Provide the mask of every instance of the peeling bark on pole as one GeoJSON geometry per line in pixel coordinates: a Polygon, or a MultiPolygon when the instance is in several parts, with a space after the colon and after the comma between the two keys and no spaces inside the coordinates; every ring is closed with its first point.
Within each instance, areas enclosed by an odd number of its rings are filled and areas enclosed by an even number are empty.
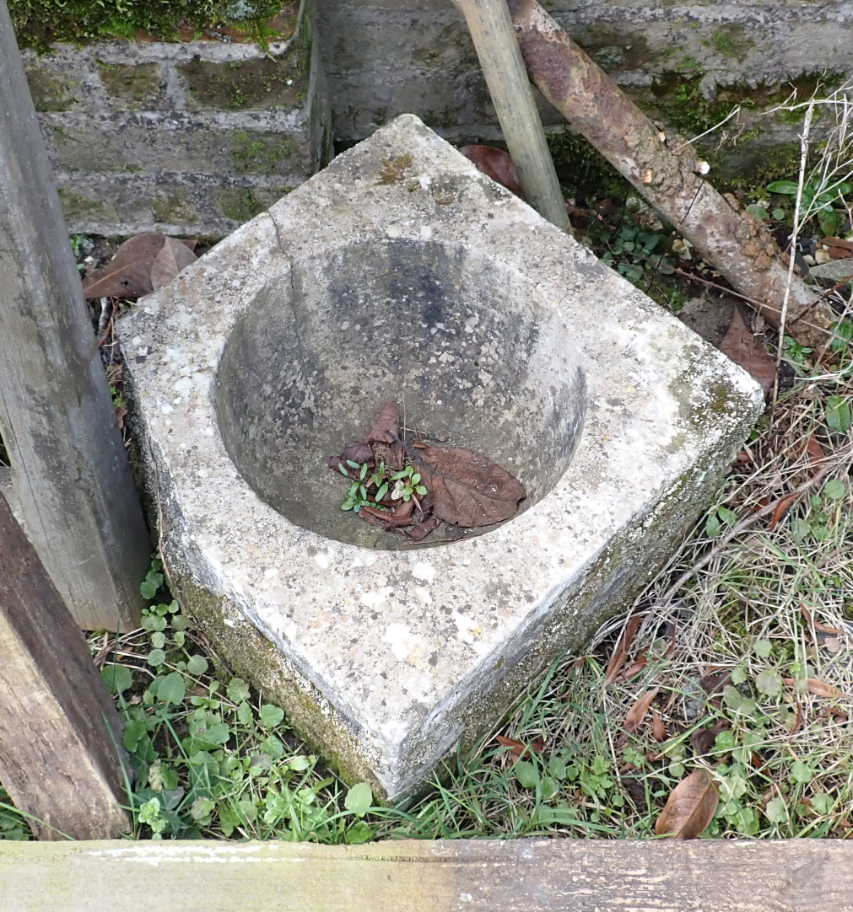
{"type": "MultiPolygon", "coordinates": [[[[788,271],[776,244],[761,221],[747,214],[735,200],[722,196],[701,176],[701,164],[692,146],[672,147],[660,131],[534,0],[507,0],[515,30],[530,77],[542,93],[571,123],[693,246],[743,295],[760,305],[759,310],[769,323],[778,328],[788,271]]],[[[829,339],[828,326],[838,318],[826,302],[819,300],[813,290],[795,275],[790,292],[786,331],[803,344],[819,346],[829,339]]]]}
{"type": "Polygon", "coordinates": [[[130,630],[137,625],[142,604],[138,589],[151,556],[148,535],[122,443],[77,272],[5,1],[0,0],[0,429],[12,463],[13,481],[28,532],[49,574],[80,627],[130,630]]]}
{"type": "Polygon", "coordinates": [[[62,834],[79,839],[112,838],[130,830],[129,817],[118,805],[123,796],[120,756],[125,759],[121,741],[122,724],[108,691],[96,670],[85,640],[3,498],[0,494],[0,709],[0,779],[18,808],[44,823],[30,823],[39,839],[63,839],[62,834]]]}

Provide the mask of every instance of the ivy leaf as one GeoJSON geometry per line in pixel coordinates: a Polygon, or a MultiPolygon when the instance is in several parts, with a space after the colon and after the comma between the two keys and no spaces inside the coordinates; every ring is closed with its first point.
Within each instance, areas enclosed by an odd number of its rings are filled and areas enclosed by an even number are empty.
{"type": "Polygon", "coordinates": [[[248,701],[250,694],[250,690],[248,684],[241,678],[235,677],[228,683],[227,690],[227,696],[232,702],[237,703],[248,701]]]}
{"type": "Polygon", "coordinates": [[[345,837],[346,844],[357,845],[362,844],[371,840],[374,836],[374,830],[364,821],[359,821],[346,830],[345,837]]]}
{"type": "Polygon", "coordinates": [[[153,667],[158,667],[165,663],[166,655],[163,649],[156,648],[150,651],[146,659],[147,663],[153,667]]]}
{"type": "Polygon", "coordinates": [[[195,654],[190,657],[187,663],[187,670],[190,675],[196,676],[203,675],[208,669],[208,662],[203,656],[195,654]]]}
{"type": "Polygon", "coordinates": [[[846,488],[843,481],[840,479],[832,479],[824,485],[822,494],[832,500],[840,500],[844,498],[846,494],[846,488]]]}
{"type": "Polygon", "coordinates": [[[372,790],[368,783],[364,782],[360,782],[352,787],[348,792],[344,800],[344,805],[347,810],[359,817],[363,816],[369,810],[372,805],[372,790]]]}
{"type": "Polygon", "coordinates": [[[782,690],[782,680],[781,676],[777,671],[770,669],[765,669],[756,676],[755,683],[758,691],[770,697],[777,696],[782,690]]]}
{"type": "Polygon", "coordinates": [[[840,433],[845,433],[849,430],[851,423],[851,408],[850,404],[844,397],[838,396],[833,396],[828,398],[826,402],[825,417],[827,425],[830,430],[840,433]]]}
{"type": "Polygon", "coordinates": [[[273,704],[264,704],[260,710],[260,719],[263,726],[268,729],[272,729],[278,727],[284,719],[284,711],[279,707],[273,704]]]}
{"type": "Polygon", "coordinates": [[[167,704],[177,705],[183,702],[185,694],[185,685],[182,675],[178,672],[173,672],[159,679],[156,696],[163,702],[167,704]]]}
{"type": "Polygon", "coordinates": [[[249,703],[244,701],[238,705],[237,712],[237,717],[239,722],[244,725],[251,725],[253,718],[253,714],[252,709],[249,703]]]}
{"type": "Polygon", "coordinates": [[[532,789],[538,785],[539,781],[539,770],[534,764],[527,761],[518,761],[514,766],[514,771],[520,785],[525,788],[532,789]]]}
{"type": "Polygon", "coordinates": [[[768,820],[772,823],[783,823],[787,821],[788,817],[787,805],[782,797],[777,797],[770,800],[767,804],[765,814],[768,820]]]}
{"type": "Polygon", "coordinates": [[[101,672],[101,675],[111,693],[116,694],[121,693],[131,687],[133,682],[132,674],[126,666],[115,664],[104,666],[101,672]]]}

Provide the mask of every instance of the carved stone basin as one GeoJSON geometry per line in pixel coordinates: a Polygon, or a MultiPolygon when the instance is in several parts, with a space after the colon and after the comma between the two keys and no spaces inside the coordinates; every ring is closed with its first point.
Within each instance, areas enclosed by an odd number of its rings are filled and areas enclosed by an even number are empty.
{"type": "Polygon", "coordinates": [[[402,116],[338,158],[329,167],[223,241],[167,287],[144,299],[120,326],[127,384],[151,511],[176,594],[234,672],[252,680],[348,779],[366,779],[386,799],[411,794],[449,751],[473,742],[560,651],[581,648],[594,629],[641,589],[704,507],[763,405],[761,391],[747,375],[576,243],[489,179],[413,116],[402,116]],[[395,400],[409,428],[478,450],[520,478],[529,494],[517,516],[481,534],[431,548],[394,548],[400,540],[339,509],[348,484],[325,465],[346,443],[364,437],[384,399],[395,400]]]}

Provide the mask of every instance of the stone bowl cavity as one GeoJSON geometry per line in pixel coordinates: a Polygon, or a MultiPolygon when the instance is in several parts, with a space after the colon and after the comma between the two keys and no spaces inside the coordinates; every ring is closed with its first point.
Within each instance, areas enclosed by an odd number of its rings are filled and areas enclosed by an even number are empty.
{"type": "MultiPolygon", "coordinates": [[[[224,349],[212,389],[219,430],[231,460],[259,497],[298,526],[341,542],[383,549],[432,546],[430,538],[418,544],[370,526],[340,508],[348,483],[326,465],[350,441],[364,439],[384,400],[394,400],[408,428],[433,439],[476,450],[519,478],[527,492],[518,513],[533,506],[552,489],[566,470],[581,434],[586,405],[584,375],[561,313],[545,305],[533,284],[496,260],[458,246],[403,239],[377,239],[330,250],[292,263],[290,274],[268,283],[239,317],[224,349]]],[[[495,527],[474,528],[469,535],[495,527]]]]}

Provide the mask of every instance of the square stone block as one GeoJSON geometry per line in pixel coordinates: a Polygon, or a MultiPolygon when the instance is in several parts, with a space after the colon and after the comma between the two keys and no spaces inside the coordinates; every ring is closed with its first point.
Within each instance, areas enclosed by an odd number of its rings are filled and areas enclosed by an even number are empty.
{"type": "Polygon", "coordinates": [[[365,779],[391,801],[411,794],[457,744],[467,745],[493,723],[534,677],[563,650],[580,648],[603,620],[625,605],[658,569],[704,507],[762,408],[761,391],[750,377],[566,235],[491,180],[414,117],[404,114],[234,233],[158,293],[144,298],[119,327],[141,464],[169,573],[177,595],[233,671],[252,680],[346,777],[365,779]],[[410,428],[483,453],[518,477],[528,493],[514,519],[458,540],[413,545],[340,510],[348,483],[327,468],[327,459],[366,433],[385,399],[396,401],[410,428]]]}

